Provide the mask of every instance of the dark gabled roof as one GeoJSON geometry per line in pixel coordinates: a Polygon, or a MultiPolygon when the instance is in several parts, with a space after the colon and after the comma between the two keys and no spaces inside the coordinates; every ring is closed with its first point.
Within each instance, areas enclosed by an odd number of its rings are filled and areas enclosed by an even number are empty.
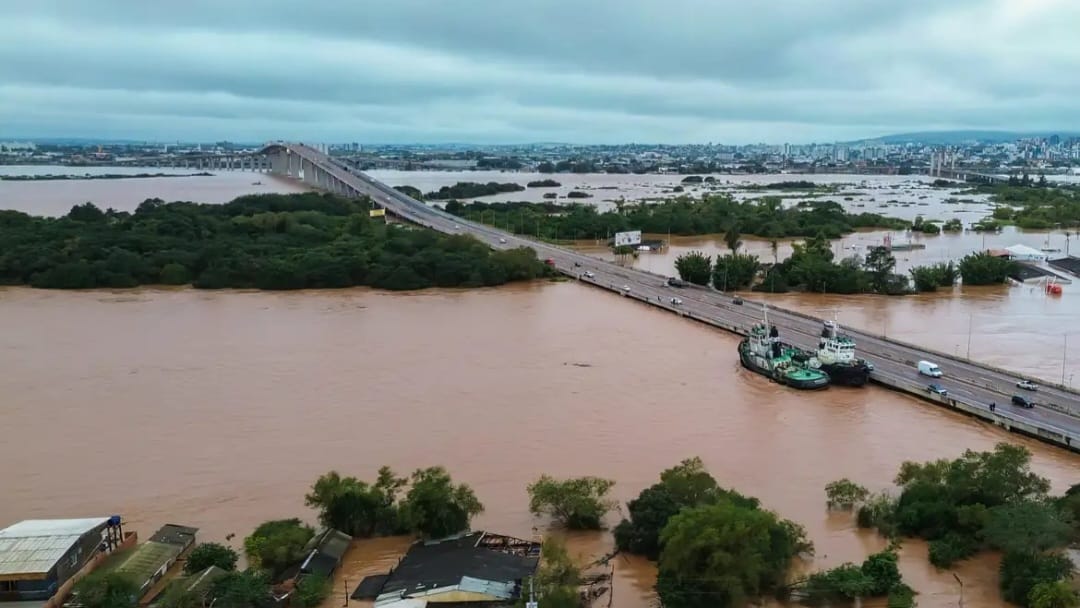
{"type": "Polygon", "coordinates": [[[381,594],[402,592],[406,595],[427,589],[460,585],[464,577],[501,583],[516,583],[534,574],[539,561],[539,543],[477,532],[438,541],[414,543],[382,587],[381,594]]]}
{"type": "Polygon", "coordinates": [[[306,546],[307,556],[300,567],[300,572],[329,576],[339,565],[352,540],[350,536],[334,529],[327,529],[314,537],[306,546]]]}

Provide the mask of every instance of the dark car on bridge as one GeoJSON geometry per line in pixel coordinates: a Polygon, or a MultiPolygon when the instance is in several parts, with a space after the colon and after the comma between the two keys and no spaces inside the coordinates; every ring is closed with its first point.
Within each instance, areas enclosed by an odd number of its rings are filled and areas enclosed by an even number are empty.
{"type": "Polygon", "coordinates": [[[1012,404],[1023,408],[1030,409],[1034,407],[1034,403],[1026,397],[1019,395],[1013,395],[1011,399],[1012,404]]]}
{"type": "Polygon", "coordinates": [[[943,396],[947,396],[948,391],[939,384],[935,383],[932,383],[927,386],[926,390],[930,393],[939,395],[943,396]]]}

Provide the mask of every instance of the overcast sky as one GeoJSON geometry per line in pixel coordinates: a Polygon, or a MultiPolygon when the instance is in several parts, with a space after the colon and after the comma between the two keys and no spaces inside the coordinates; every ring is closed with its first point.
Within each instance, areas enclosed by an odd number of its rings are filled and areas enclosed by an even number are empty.
{"type": "Polygon", "coordinates": [[[0,137],[61,136],[174,140],[420,142],[727,143],[832,141],[909,131],[949,129],[1078,130],[1080,117],[1080,0],[179,0],[36,0],[4,3],[0,33],[0,137]]]}

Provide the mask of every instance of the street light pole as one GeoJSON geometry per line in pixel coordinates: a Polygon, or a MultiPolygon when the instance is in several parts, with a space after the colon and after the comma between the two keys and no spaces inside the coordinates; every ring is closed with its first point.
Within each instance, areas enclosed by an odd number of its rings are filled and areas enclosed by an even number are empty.
{"type": "Polygon", "coordinates": [[[1063,335],[1063,345],[1062,368],[1062,375],[1061,384],[1064,385],[1065,383],[1066,358],[1067,354],[1067,340],[1068,334],[1063,335]]]}
{"type": "Polygon", "coordinates": [[[970,361],[970,352],[972,332],[973,318],[973,313],[969,313],[969,328],[967,342],[967,354],[966,358],[970,361]]]}

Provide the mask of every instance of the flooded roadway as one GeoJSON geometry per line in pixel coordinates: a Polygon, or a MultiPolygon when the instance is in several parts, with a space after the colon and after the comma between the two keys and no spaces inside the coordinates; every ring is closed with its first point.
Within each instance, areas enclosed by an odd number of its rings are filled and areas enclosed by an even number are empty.
{"type": "MultiPolygon", "coordinates": [[[[827,481],[846,476],[878,489],[886,487],[902,461],[957,456],[963,448],[988,449],[997,441],[1021,442],[1034,452],[1036,469],[1053,480],[1056,492],[1075,482],[1080,458],[884,390],[832,390],[811,394],[788,391],[738,368],[734,337],[578,285],[540,283],[506,289],[389,294],[366,290],[284,293],[141,290],[126,292],[52,292],[23,289],[0,289],[0,406],[6,428],[19,430],[0,444],[0,524],[31,517],[66,517],[121,513],[144,535],[167,521],[199,526],[202,540],[219,540],[235,532],[234,546],[262,520],[299,515],[313,522],[302,496],[315,477],[331,468],[370,479],[382,463],[403,472],[433,464],[446,465],[456,478],[472,485],[487,509],[474,526],[526,537],[546,523],[528,515],[525,485],[540,475],[601,475],[617,480],[614,496],[623,502],[657,479],[660,470],[699,454],[721,484],[761,498],[767,506],[805,525],[818,550],[813,569],[856,560],[884,546],[880,537],[855,530],[848,516],[826,513],[822,488],[827,481]]],[[[907,542],[902,567],[922,606],[955,606],[959,590],[951,574],[930,568],[922,543],[907,542]]],[[[654,569],[644,560],[616,559],[615,606],[649,606],[654,569]]],[[[999,606],[994,559],[983,556],[959,568],[969,606],[999,606]]],[[[350,586],[362,569],[380,569],[400,552],[401,540],[384,539],[362,544],[349,554],[350,586]]],[[[610,533],[574,535],[570,547],[581,556],[597,556],[610,549],[610,533]]]]}

